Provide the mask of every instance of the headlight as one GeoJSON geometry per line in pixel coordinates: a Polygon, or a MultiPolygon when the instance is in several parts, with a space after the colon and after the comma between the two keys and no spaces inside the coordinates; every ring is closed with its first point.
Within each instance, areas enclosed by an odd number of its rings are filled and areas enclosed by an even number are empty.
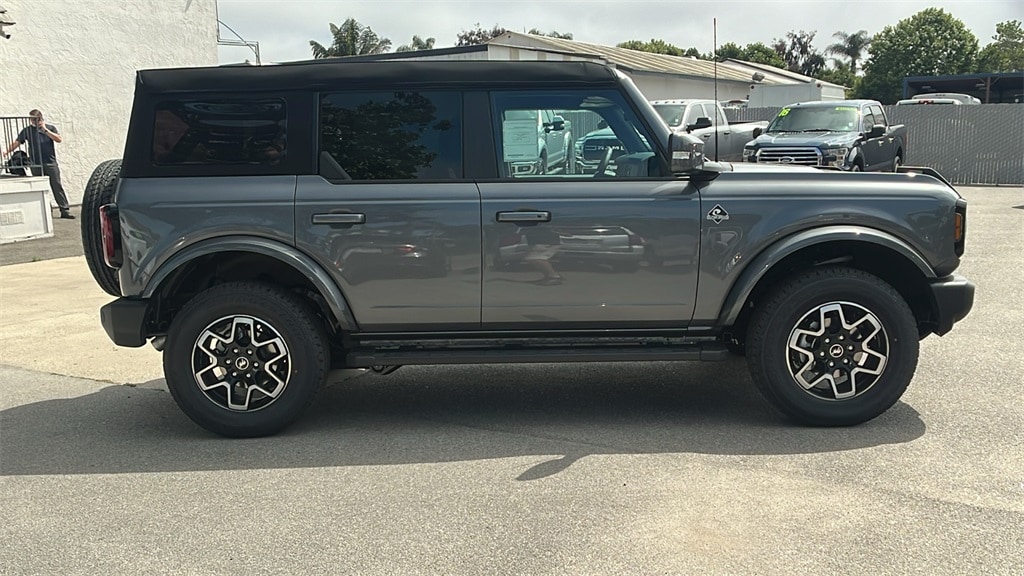
{"type": "Polygon", "coordinates": [[[756,154],[756,150],[752,148],[744,148],[742,155],[742,160],[745,162],[753,162],[755,158],[756,154]]]}
{"type": "Polygon", "coordinates": [[[827,148],[822,151],[824,156],[823,160],[825,165],[832,166],[843,166],[845,163],[850,150],[849,148],[843,147],[838,147],[834,148],[827,148]]]}

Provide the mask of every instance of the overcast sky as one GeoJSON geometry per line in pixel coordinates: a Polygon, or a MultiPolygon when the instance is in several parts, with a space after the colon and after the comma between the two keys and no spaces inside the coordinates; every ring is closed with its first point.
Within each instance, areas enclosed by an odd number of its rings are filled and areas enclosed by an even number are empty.
{"type": "MultiPolygon", "coordinates": [[[[1007,20],[1024,20],[1024,0],[881,0],[736,1],[558,0],[537,1],[463,0],[386,0],[364,1],[319,0],[219,0],[219,19],[247,40],[259,42],[263,62],[278,62],[311,58],[309,39],[330,45],[329,21],[339,25],[350,16],[392,42],[392,50],[410,42],[413,35],[436,38],[435,48],[454,46],[460,31],[473,28],[478,23],[489,30],[495,23],[507,29],[524,32],[534,27],[546,31],[572,32],[575,40],[610,45],[633,39],[659,38],[685,49],[693,45],[703,52],[710,52],[713,44],[712,19],[718,18],[718,43],[734,42],[740,45],[760,41],[767,44],[791,30],[818,31],[814,46],[820,50],[831,43],[835,31],[854,32],[863,29],[873,34],[932,5],[944,9],[960,20],[978,37],[980,47],[988,43],[995,32],[995,24],[1007,20]]],[[[220,62],[238,62],[252,56],[245,48],[220,47],[220,62]]],[[[222,37],[229,37],[231,32],[222,29],[222,37]]]]}

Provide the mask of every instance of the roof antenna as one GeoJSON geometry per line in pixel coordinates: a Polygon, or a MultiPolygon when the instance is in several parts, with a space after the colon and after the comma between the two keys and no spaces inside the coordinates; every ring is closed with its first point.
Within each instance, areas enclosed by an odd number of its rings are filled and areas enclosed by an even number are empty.
{"type": "Polygon", "coordinates": [[[717,70],[718,66],[717,43],[717,18],[713,18],[713,45],[714,67],[714,103],[712,107],[714,115],[713,121],[713,125],[715,144],[715,153],[714,160],[718,163],[719,133],[717,119],[719,107],[717,79],[718,80],[717,70]]]}

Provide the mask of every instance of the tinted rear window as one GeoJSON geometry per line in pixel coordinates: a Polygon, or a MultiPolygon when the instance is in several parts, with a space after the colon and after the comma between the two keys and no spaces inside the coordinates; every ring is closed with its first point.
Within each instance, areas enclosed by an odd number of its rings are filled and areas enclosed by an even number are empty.
{"type": "Polygon", "coordinates": [[[283,99],[212,99],[199,100],[166,101],[157,104],[155,112],[152,160],[155,165],[274,165],[280,163],[286,155],[286,105],[283,99]]]}

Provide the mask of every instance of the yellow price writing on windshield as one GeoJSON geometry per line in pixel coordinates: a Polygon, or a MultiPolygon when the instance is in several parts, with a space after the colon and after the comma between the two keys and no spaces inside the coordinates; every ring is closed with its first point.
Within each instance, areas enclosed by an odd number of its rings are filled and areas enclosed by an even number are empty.
{"type": "Polygon", "coordinates": [[[779,112],[778,116],[781,117],[787,116],[789,114],[790,110],[789,108],[784,108],[779,112]]]}

